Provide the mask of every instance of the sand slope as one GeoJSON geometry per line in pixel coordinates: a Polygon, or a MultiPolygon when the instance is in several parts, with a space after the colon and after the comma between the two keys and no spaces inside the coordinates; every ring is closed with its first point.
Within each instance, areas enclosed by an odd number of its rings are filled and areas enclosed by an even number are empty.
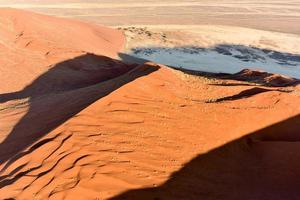
{"type": "Polygon", "coordinates": [[[46,16],[18,10],[1,8],[0,13],[0,54],[1,58],[0,63],[2,66],[0,70],[2,82],[0,89],[1,93],[21,90],[25,86],[29,84],[41,74],[52,68],[54,64],[83,54],[86,52],[91,52],[100,55],[115,57],[118,50],[122,48],[124,38],[121,32],[103,27],[70,20],[46,16]]]}
{"type": "MultiPolygon", "coordinates": [[[[265,87],[271,79],[254,78],[248,70],[233,76],[203,74],[199,76],[190,75],[153,63],[146,63],[142,65],[128,65],[112,58],[122,46],[122,34],[116,31],[72,21],[43,16],[21,11],[6,9],[0,11],[5,17],[2,23],[22,24],[26,30],[45,33],[31,36],[38,45],[33,48],[10,43],[16,35],[15,28],[0,33],[7,36],[1,37],[3,50],[1,71],[0,118],[0,134],[2,141],[0,145],[0,199],[189,199],[296,199],[299,195],[298,187],[300,158],[298,140],[300,91],[298,86],[282,87],[265,87]],[[24,15],[37,20],[41,18],[43,23],[21,23],[24,15]],[[79,28],[81,33],[70,35],[69,30],[79,28]],[[52,56],[44,53],[52,50],[57,53],[52,56]],[[245,76],[255,83],[241,81],[245,76]],[[42,41],[50,39],[49,44],[42,41]],[[56,38],[55,33],[62,35],[56,38]],[[265,128],[275,124],[273,128],[265,128]],[[95,29],[99,30],[95,36],[95,29]],[[83,42],[82,37],[88,40],[83,42]],[[57,29],[58,24],[62,27],[57,29]]],[[[266,78],[275,76],[267,74],[266,78]]]]}

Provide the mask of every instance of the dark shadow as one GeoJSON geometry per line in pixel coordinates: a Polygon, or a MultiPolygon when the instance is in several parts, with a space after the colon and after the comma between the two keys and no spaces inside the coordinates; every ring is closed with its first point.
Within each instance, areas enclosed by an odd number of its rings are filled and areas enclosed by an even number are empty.
{"type": "MultiPolygon", "coordinates": [[[[195,56],[211,52],[227,57],[232,59],[233,58],[240,62],[244,63],[246,68],[248,63],[252,62],[253,63],[259,61],[262,63],[267,63],[269,59],[273,61],[290,72],[292,68],[299,68],[300,64],[300,55],[296,54],[289,53],[276,51],[268,49],[259,48],[250,46],[239,45],[233,44],[220,44],[209,48],[205,48],[196,46],[182,46],[169,48],[167,47],[139,47],[131,49],[131,55],[125,54],[120,54],[120,57],[124,60],[130,62],[141,63],[151,61],[146,59],[142,59],[142,57],[146,57],[155,54],[156,56],[161,52],[167,53],[170,55],[174,55],[174,59],[177,59],[178,55],[182,52],[182,56],[189,55],[195,55],[195,56]]],[[[215,78],[229,80],[236,80],[252,82],[258,84],[266,86],[274,87],[283,86],[293,86],[299,84],[300,82],[299,80],[295,78],[275,77],[271,82],[267,82],[266,79],[270,78],[273,74],[265,72],[260,72],[249,74],[242,74],[238,72],[236,74],[220,73],[214,73],[196,70],[189,70],[182,67],[179,62],[178,66],[168,66],[170,67],[184,72],[188,74],[202,76],[209,78],[215,78]]],[[[166,62],[161,64],[167,64],[166,62]]],[[[163,56],[164,54],[160,54],[163,56]]]]}
{"type": "MultiPolygon", "coordinates": [[[[214,73],[199,71],[183,69],[174,68],[174,69],[179,70],[187,74],[205,77],[209,79],[216,79],[223,80],[248,82],[249,83],[261,86],[270,87],[281,87],[296,86],[300,84],[300,80],[295,78],[288,77],[282,76],[278,76],[271,73],[259,71],[252,71],[248,69],[246,69],[234,74],[224,73],[214,73]],[[250,71],[253,73],[246,74],[245,71],[250,71]]],[[[244,83],[227,83],[225,84],[216,84],[214,85],[223,86],[247,86],[247,85],[251,86],[250,84],[244,83]]]]}
{"type": "Polygon", "coordinates": [[[286,93],[290,92],[290,91],[271,89],[256,87],[248,89],[247,89],[237,94],[230,96],[228,96],[220,98],[207,101],[205,102],[208,103],[215,103],[227,101],[232,101],[247,98],[251,97],[258,94],[268,92],[273,91],[288,92],[286,93]]]}
{"type": "Polygon", "coordinates": [[[152,62],[150,60],[139,58],[138,57],[123,53],[118,53],[118,55],[124,63],[131,64],[144,64],[148,62],[152,62]]]}
{"type": "Polygon", "coordinates": [[[100,56],[92,54],[87,54],[62,62],[50,67],[48,71],[43,74],[21,91],[0,95],[0,103],[21,98],[29,98],[29,109],[26,113],[15,126],[0,145],[0,164],[8,161],[2,170],[4,170],[17,159],[23,156],[25,152],[29,153],[42,144],[37,144],[33,146],[27,151],[22,153],[23,150],[31,145],[39,139],[97,100],[105,96],[122,86],[140,77],[148,74],[159,69],[159,66],[147,66],[129,65],[117,60],[112,59],[104,56],[100,56]]]}
{"type": "Polygon", "coordinates": [[[254,84],[246,83],[219,83],[215,84],[210,84],[208,85],[217,86],[226,86],[224,87],[228,86],[226,87],[239,86],[256,86],[254,84]]]}
{"type": "Polygon", "coordinates": [[[10,100],[19,99],[30,97],[30,98],[53,93],[57,93],[70,90],[86,87],[104,81],[108,80],[122,74],[127,71],[131,69],[137,65],[129,65],[117,60],[106,57],[92,54],[88,53],[81,56],[50,66],[48,71],[40,76],[29,85],[22,90],[17,92],[5,94],[0,94],[0,103],[2,103],[10,100]]]}
{"type": "Polygon", "coordinates": [[[300,198],[300,143],[300,114],[286,120],[255,132],[198,156],[189,162],[182,168],[178,171],[172,174],[170,178],[163,184],[157,187],[131,190],[110,199],[113,200],[129,199],[132,200],[151,200],[180,199],[227,200],[283,200],[281,199],[296,200],[300,198]]]}

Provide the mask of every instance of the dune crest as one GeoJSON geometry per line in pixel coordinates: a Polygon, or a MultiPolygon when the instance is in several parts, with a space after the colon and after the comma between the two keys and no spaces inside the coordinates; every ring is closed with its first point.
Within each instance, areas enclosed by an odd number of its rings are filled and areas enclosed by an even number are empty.
{"type": "Polygon", "coordinates": [[[278,74],[274,74],[262,71],[258,71],[247,69],[245,69],[233,75],[233,77],[234,79],[244,81],[252,81],[257,83],[266,85],[270,86],[281,87],[294,85],[299,84],[299,80],[295,78],[290,78],[292,77],[285,76],[278,74]]]}

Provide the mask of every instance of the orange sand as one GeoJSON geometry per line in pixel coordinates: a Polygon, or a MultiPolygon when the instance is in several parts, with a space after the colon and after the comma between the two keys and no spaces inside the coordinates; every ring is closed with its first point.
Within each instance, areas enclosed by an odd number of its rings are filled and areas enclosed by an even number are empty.
{"type": "Polygon", "coordinates": [[[189,75],[154,63],[146,63],[142,65],[128,65],[114,59],[122,48],[124,39],[121,32],[80,22],[51,17],[10,9],[0,9],[0,73],[0,138],[0,199],[185,199],[295,199],[299,198],[300,174],[299,134],[300,91],[297,86],[281,87],[267,87],[268,81],[276,80],[273,75],[252,80],[249,70],[233,76],[206,75],[198,76],[189,75]],[[253,83],[240,81],[243,74],[251,81],[260,80],[253,83]]]}

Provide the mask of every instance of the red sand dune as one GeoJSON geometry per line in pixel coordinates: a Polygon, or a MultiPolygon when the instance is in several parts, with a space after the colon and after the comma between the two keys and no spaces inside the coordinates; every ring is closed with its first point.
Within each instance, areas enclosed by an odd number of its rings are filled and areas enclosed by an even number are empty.
{"type": "Polygon", "coordinates": [[[96,25],[53,17],[7,8],[1,8],[0,17],[0,48],[1,56],[0,65],[6,65],[6,67],[1,67],[1,79],[0,92],[7,92],[20,90],[37,78],[40,74],[44,73],[56,63],[84,54],[86,52],[93,52],[94,54],[112,57],[116,57],[117,51],[123,48],[124,36],[118,31],[96,25]]]}
{"type": "Polygon", "coordinates": [[[240,72],[233,75],[232,77],[237,80],[246,81],[253,81],[259,84],[263,84],[265,85],[277,87],[281,87],[295,85],[299,84],[299,80],[294,78],[289,77],[278,74],[273,74],[262,71],[256,71],[248,69],[245,69],[240,72]]]}
{"type": "MultiPolygon", "coordinates": [[[[27,12],[9,9],[0,9],[0,63],[1,80],[0,85],[0,135],[2,140],[0,146],[0,199],[211,199],[295,199],[299,197],[300,164],[299,125],[300,99],[298,87],[276,88],[235,80],[236,76],[220,79],[216,76],[198,76],[188,75],[154,63],[146,63],[142,65],[128,65],[114,59],[123,45],[123,35],[118,31],[74,21],[44,16],[27,12]]],[[[257,76],[254,81],[262,78],[257,76]]]]}

